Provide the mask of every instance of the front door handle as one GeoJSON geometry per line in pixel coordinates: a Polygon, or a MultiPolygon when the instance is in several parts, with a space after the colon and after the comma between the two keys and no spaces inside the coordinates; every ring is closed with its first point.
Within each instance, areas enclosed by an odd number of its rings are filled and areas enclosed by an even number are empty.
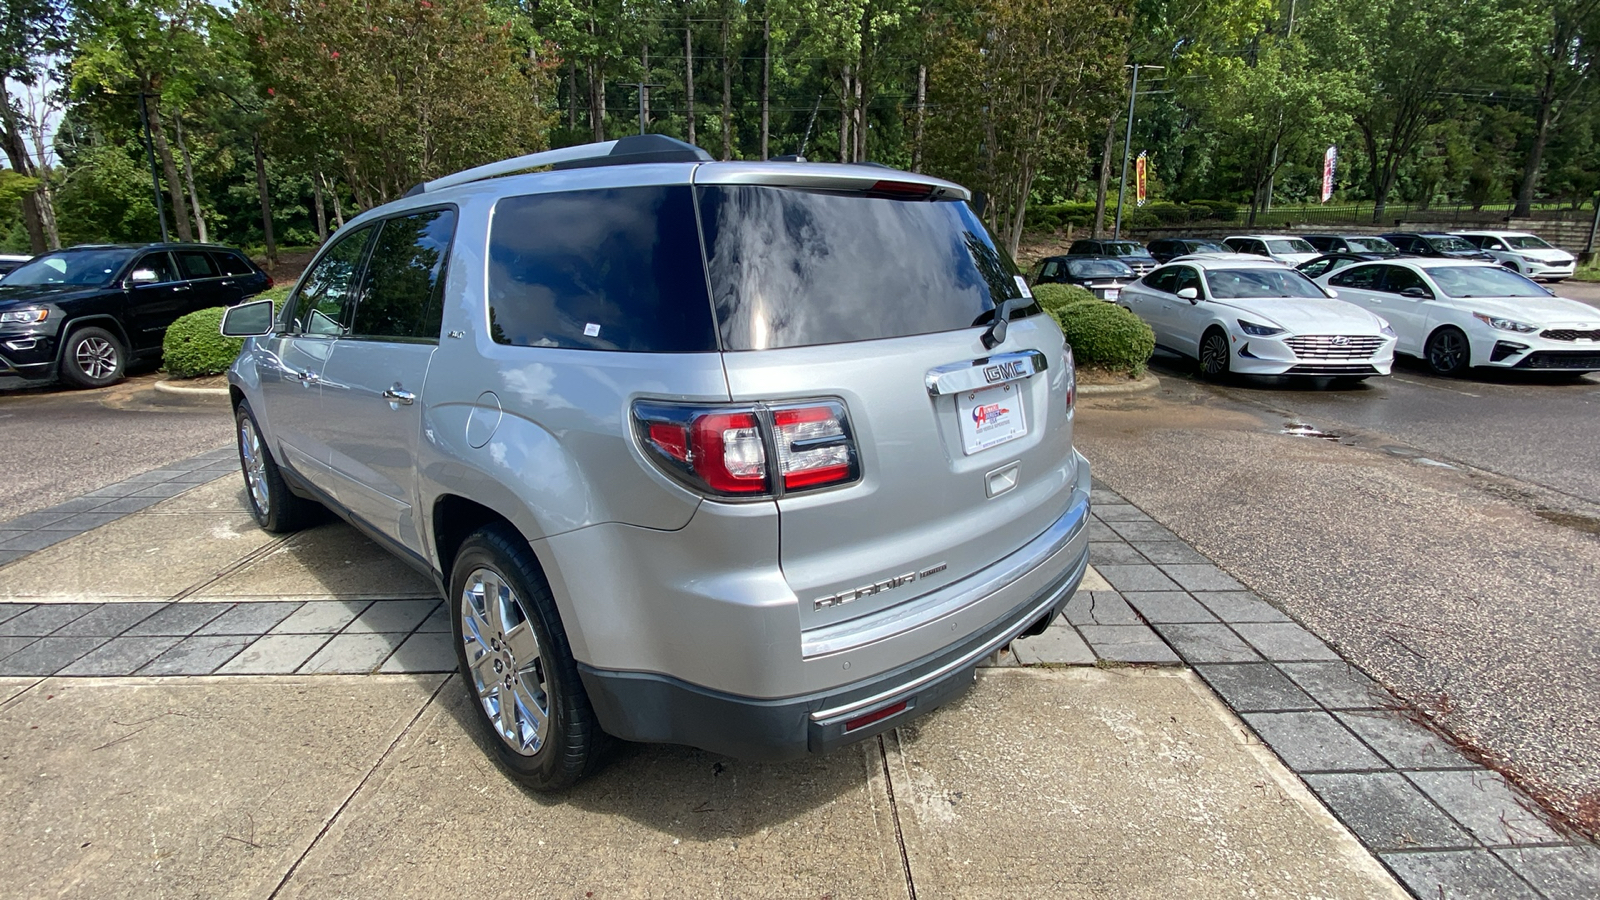
{"type": "Polygon", "coordinates": [[[303,385],[311,385],[319,383],[321,379],[317,373],[310,371],[301,371],[294,374],[303,385]]]}
{"type": "Polygon", "coordinates": [[[383,390],[382,397],[391,404],[408,405],[412,405],[415,399],[414,393],[396,387],[383,390]]]}

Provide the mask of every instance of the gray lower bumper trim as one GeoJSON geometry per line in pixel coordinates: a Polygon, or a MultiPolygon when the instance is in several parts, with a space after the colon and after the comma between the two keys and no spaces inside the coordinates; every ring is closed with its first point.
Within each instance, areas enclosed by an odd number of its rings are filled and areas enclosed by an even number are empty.
{"type": "Polygon", "coordinates": [[[977,662],[1004,645],[1044,615],[1054,615],[1074,593],[1088,566],[1088,545],[1059,578],[978,633],[939,652],[864,681],[812,695],[772,700],[744,697],[706,689],[665,675],[602,670],[580,663],[579,672],[601,725],[608,733],[629,741],[683,744],[747,760],[776,761],[834,749],[890,729],[957,696],[972,683],[977,662]],[[872,725],[846,732],[845,721],[855,712],[905,699],[907,709],[872,725]]]}

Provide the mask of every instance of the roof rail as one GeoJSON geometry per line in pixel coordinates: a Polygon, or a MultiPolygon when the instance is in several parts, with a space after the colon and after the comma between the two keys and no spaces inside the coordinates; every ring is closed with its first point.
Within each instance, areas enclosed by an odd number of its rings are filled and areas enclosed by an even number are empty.
{"type": "Polygon", "coordinates": [[[416,185],[406,193],[407,197],[545,166],[559,170],[601,166],[649,163],[682,162],[708,162],[714,160],[707,152],[695,146],[664,135],[642,134],[613,140],[539,152],[476,167],[416,185]]]}

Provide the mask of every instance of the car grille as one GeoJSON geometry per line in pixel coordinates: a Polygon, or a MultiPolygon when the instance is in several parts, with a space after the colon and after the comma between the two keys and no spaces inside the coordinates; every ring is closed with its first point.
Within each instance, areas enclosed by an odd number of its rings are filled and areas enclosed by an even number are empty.
{"type": "Polygon", "coordinates": [[[1382,345],[1385,339],[1375,336],[1336,336],[1314,335],[1287,338],[1285,342],[1294,352],[1297,358],[1317,360],[1353,360],[1370,358],[1382,345]]]}
{"type": "Polygon", "coordinates": [[[1541,351],[1530,354],[1516,366],[1519,368],[1540,369],[1562,369],[1600,371],[1600,354],[1580,351],[1541,351]]]}
{"type": "Polygon", "coordinates": [[[1539,336],[1551,340],[1569,342],[1579,340],[1600,341],[1600,330],[1583,331],[1571,329],[1545,329],[1539,336]]]}
{"type": "Polygon", "coordinates": [[[1298,375],[1364,375],[1377,374],[1377,369],[1369,364],[1303,364],[1294,366],[1287,370],[1285,374],[1298,375]]]}

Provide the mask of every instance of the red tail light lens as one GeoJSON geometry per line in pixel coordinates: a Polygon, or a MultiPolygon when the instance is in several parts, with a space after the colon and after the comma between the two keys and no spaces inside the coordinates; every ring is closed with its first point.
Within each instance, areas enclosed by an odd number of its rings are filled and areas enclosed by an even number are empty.
{"type": "Polygon", "coordinates": [[[1069,416],[1073,413],[1075,407],[1076,391],[1077,386],[1076,379],[1075,361],[1072,349],[1067,347],[1064,355],[1066,383],[1066,411],[1069,416]]]}
{"type": "Polygon", "coordinates": [[[848,483],[859,478],[859,465],[844,406],[836,401],[810,402],[802,405],[764,406],[698,406],[640,401],[633,408],[635,430],[648,456],[659,468],[692,489],[713,496],[757,498],[848,483]]]}

